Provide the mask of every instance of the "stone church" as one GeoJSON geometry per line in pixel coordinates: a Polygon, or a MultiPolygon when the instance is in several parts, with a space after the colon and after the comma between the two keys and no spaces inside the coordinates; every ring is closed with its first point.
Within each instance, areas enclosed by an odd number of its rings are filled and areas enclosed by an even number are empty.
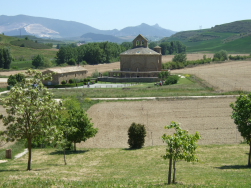
{"type": "Polygon", "coordinates": [[[148,41],[145,37],[140,34],[133,40],[133,48],[126,51],[120,54],[120,71],[115,71],[109,72],[109,77],[124,78],[158,78],[158,76],[162,69],[162,62],[161,47],[157,46],[152,50],[148,48],[148,41]]]}

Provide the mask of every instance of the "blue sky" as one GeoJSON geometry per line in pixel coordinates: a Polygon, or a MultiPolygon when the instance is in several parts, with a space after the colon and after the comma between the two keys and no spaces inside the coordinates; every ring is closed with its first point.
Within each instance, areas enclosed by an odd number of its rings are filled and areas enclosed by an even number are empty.
{"type": "Polygon", "coordinates": [[[251,0],[209,0],[211,1],[200,0],[147,0],[67,0],[1,0],[1,8],[0,15],[12,16],[22,14],[31,16],[51,18],[69,21],[74,21],[86,24],[98,29],[106,30],[117,29],[122,29],[128,26],[136,26],[145,23],[151,25],[158,23],[161,27],[175,31],[196,30],[201,27],[202,29],[209,28],[221,24],[241,20],[251,19],[250,6],[251,8],[251,0]]]}

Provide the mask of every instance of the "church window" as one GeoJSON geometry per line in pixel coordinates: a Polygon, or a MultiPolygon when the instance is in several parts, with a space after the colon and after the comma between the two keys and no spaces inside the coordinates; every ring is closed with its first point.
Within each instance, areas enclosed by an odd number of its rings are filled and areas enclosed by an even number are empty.
{"type": "Polygon", "coordinates": [[[140,43],[137,39],[136,44],[137,47],[138,45],[139,47],[140,43]]]}

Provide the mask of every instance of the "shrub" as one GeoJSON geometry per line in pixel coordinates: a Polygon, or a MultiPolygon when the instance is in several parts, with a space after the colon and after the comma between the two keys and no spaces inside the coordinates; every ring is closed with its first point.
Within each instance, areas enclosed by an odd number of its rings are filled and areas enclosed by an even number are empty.
{"type": "Polygon", "coordinates": [[[69,82],[70,84],[75,82],[74,81],[73,79],[69,79],[69,82]]]}
{"type": "Polygon", "coordinates": [[[145,126],[140,124],[132,123],[128,130],[128,138],[129,136],[128,143],[130,148],[133,149],[138,149],[143,147],[145,141],[146,131],[145,126]]]}
{"type": "Polygon", "coordinates": [[[218,60],[223,61],[228,60],[228,55],[227,51],[223,50],[220,51],[214,54],[213,62],[214,61],[220,61],[218,60]]]}
{"type": "Polygon", "coordinates": [[[187,58],[185,53],[179,53],[181,54],[176,54],[172,60],[174,62],[178,62],[182,63],[186,62],[187,58]]]}
{"type": "Polygon", "coordinates": [[[67,82],[63,80],[61,83],[63,85],[67,84],[65,83],[67,82]]]}
{"type": "Polygon", "coordinates": [[[178,82],[179,78],[179,76],[177,75],[171,75],[173,76],[169,76],[165,81],[165,85],[177,84],[176,83],[178,82]]]}
{"type": "Polygon", "coordinates": [[[98,78],[99,77],[99,73],[96,69],[92,74],[92,78],[98,78]]]}
{"type": "Polygon", "coordinates": [[[76,64],[76,60],[73,58],[72,58],[66,63],[69,65],[75,65],[76,64]]]}

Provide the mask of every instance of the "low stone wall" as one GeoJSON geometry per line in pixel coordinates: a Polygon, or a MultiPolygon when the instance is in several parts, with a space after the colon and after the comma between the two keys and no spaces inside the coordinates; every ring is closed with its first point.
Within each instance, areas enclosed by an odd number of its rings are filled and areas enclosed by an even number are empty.
{"type": "Polygon", "coordinates": [[[5,88],[9,85],[7,83],[1,82],[0,83],[0,88],[5,88]]]}
{"type": "Polygon", "coordinates": [[[126,78],[110,77],[100,77],[99,76],[98,81],[108,82],[112,82],[116,83],[116,82],[120,83],[127,82],[158,82],[159,80],[159,78],[155,77],[148,77],[146,78],[142,77],[126,78]]]}

